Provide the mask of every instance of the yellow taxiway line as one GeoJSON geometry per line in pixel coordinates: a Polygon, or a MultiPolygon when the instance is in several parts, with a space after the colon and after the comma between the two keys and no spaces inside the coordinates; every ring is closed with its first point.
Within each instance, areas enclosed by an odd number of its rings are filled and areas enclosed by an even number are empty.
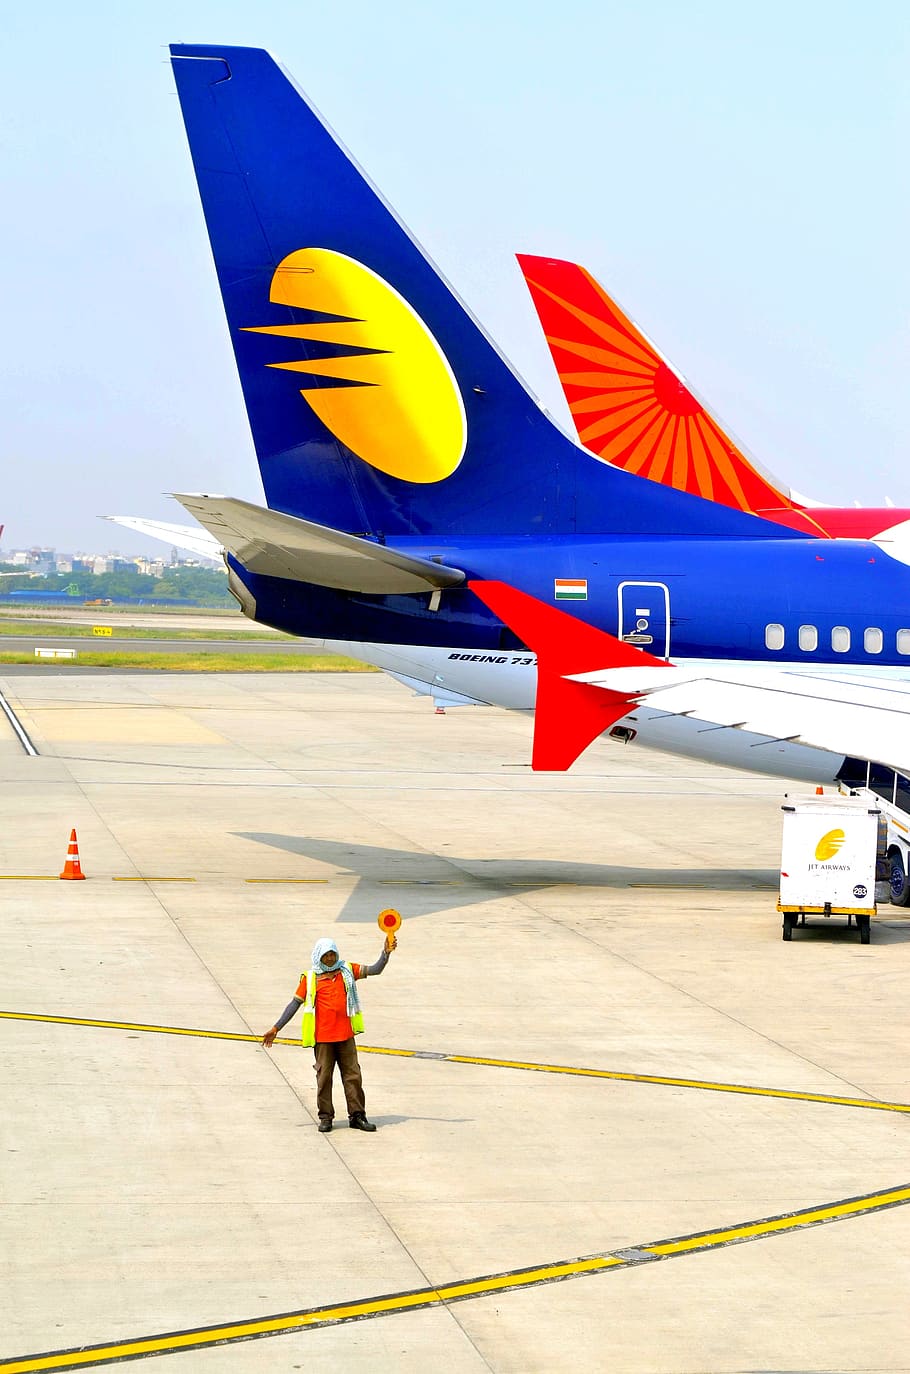
{"type": "Polygon", "coordinates": [[[111,881],[122,882],[139,882],[160,883],[164,882],[195,883],[197,880],[193,877],[165,876],[143,875],[133,875],[129,876],[114,876],[111,881]]]}
{"type": "MultiPolygon", "coordinates": [[[[904,1113],[910,1114],[910,1104],[808,1092],[677,1077],[603,1070],[452,1054],[441,1056],[451,1062],[612,1080],[790,1100],[904,1113]]],[[[371,1052],[386,1053],[383,1049],[377,1049],[371,1052]]]]}
{"type": "MultiPolygon", "coordinates": [[[[910,1103],[895,1102],[669,1076],[636,1073],[433,1051],[359,1045],[358,1052],[394,1057],[420,1059],[493,1068],[571,1076],[814,1103],[844,1107],[910,1114],[910,1103]]],[[[253,1043],[259,1043],[262,1037],[249,1033],[241,1033],[101,1019],[83,1018],[0,1010],[0,1019],[95,1028],[253,1043]]],[[[298,1038],[276,1037],[275,1044],[301,1048],[298,1038]]]]}
{"type": "Polygon", "coordinates": [[[609,1252],[476,1278],[324,1306],[100,1344],[0,1360],[0,1374],[28,1374],[89,1368],[111,1362],[148,1358],[304,1331],[399,1313],[446,1306],[453,1302],[469,1300],[722,1248],[906,1205],[910,1200],[910,1185],[894,1188],[711,1231],[647,1243],[609,1252]]]}

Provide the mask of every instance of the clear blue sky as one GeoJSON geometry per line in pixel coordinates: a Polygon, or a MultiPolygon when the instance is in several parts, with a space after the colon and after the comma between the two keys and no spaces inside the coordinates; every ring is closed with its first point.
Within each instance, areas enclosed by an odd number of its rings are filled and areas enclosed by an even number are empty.
{"type": "Polygon", "coordinates": [[[910,9],[884,0],[772,0],[750,7],[707,0],[411,3],[195,0],[5,6],[0,57],[3,212],[0,223],[3,546],[146,549],[149,541],[95,520],[101,512],[184,519],[166,490],[206,490],[262,499],[166,52],[169,40],[266,46],[284,62],[549,409],[567,417],[513,254],[520,250],[577,259],[593,271],[756,457],[800,492],[835,503],[910,502],[907,389],[910,276],[907,266],[910,9]]]}

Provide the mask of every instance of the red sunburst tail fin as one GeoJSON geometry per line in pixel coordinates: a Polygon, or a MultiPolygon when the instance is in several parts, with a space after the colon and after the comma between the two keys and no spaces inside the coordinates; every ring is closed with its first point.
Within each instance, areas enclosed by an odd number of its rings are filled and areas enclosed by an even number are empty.
{"type": "MultiPolygon", "coordinates": [[[[539,317],[581,442],[601,458],[628,471],[746,512],[784,511],[793,519],[793,504],[787,491],[769,477],[734,442],[657,349],[587,271],[578,264],[550,258],[518,255],[518,261],[539,317]]],[[[808,532],[819,533],[813,524],[808,532]]]]}

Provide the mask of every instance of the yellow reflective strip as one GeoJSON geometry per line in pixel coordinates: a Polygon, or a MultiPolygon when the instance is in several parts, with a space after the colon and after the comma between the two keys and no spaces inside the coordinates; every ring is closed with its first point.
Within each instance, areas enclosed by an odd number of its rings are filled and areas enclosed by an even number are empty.
{"type": "Polygon", "coordinates": [[[59,875],[0,875],[0,881],[54,881],[59,879],[59,875]]]}
{"type": "Polygon", "coordinates": [[[834,915],[866,915],[873,919],[877,917],[877,911],[867,906],[860,908],[853,908],[834,906],[827,908],[820,906],[805,906],[783,905],[778,901],[777,906],[777,911],[810,916],[828,917],[834,915]]]}

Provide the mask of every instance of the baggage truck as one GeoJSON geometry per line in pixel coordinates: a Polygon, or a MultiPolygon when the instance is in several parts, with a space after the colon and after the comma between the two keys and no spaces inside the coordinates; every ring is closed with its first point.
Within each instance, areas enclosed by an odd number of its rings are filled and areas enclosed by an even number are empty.
{"type": "Polygon", "coordinates": [[[791,941],[793,929],[808,916],[846,916],[848,927],[856,923],[863,945],[871,940],[871,918],[876,915],[876,866],[880,848],[884,851],[886,832],[877,799],[832,795],[788,799],[783,806],[783,823],[779,910],[783,916],[782,939],[791,941]]]}

